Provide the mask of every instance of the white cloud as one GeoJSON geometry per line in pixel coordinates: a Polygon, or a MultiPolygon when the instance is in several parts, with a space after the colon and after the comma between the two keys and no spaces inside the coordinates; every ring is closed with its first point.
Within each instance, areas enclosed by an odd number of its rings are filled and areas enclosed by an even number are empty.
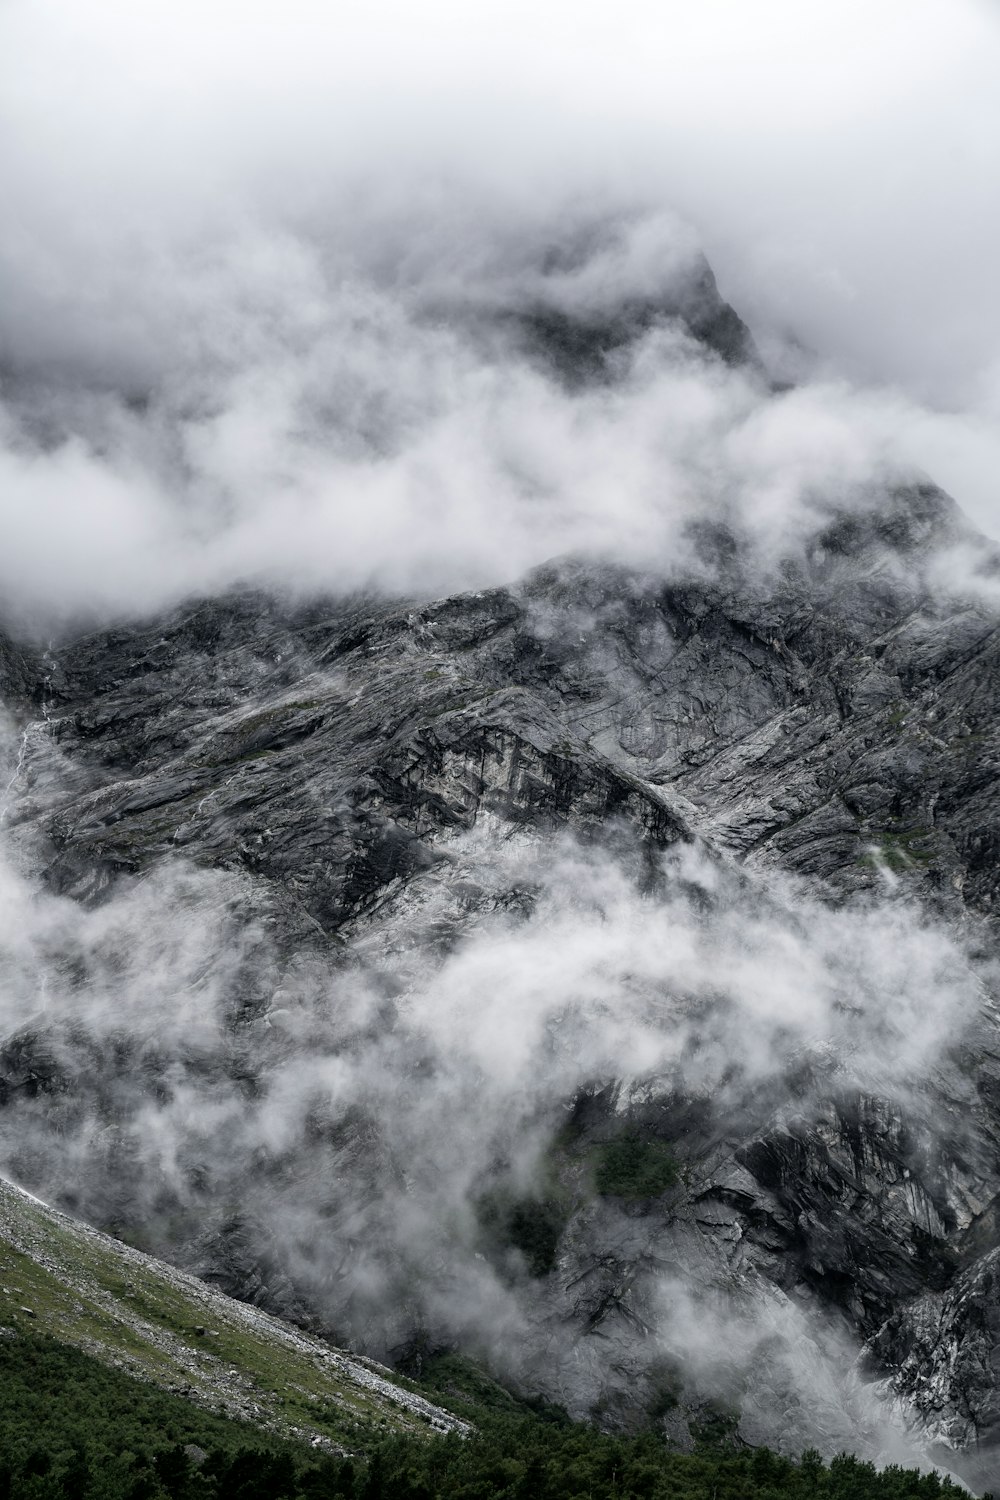
{"type": "Polygon", "coordinates": [[[922,466],[954,490],[979,525],[1000,534],[994,476],[1000,210],[988,190],[999,133],[1000,21],[975,0],[799,5],[718,0],[696,7],[523,6],[295,7],[13,3],[0,16],[4,215],[0,268],[9,290],[0,321],[9,423],[3,465],[7,597],[132,608],[260,571],[335,587],[369,579],[428,590],[496,579],[573,545],[670,552],[680,516],[728,498],[780,526],[804,493],[890,462],[922,466]],[[545,246],[628,210],[628,228],[576,270],[549,273],[545,293],[558,306],[666,281],[692,242],[676,214],[694,224],[728,291],[773,351],[788,332],[810,348],[808,391],[771,411],[733,375],[697,373],[651,348],[620,394],[568,398],[469,323],[470,309],[534,296],[545,246]]]}

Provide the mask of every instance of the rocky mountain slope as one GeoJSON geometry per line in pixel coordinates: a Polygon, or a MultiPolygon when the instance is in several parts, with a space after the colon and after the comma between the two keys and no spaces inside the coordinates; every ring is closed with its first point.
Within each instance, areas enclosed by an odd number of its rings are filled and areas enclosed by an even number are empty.
{"type": "MultiPolygon", "coordinates": [[[[976,1484],[1000,1467],[995,1263],[1000,1253],[1000,1054],[995,977],[1000,741],[1000,631],[989,591],[995,566],[946,496],[924,484],[819,516],[812,535],[766,566],[727,528],[694,529],[691,557],[666,577],[569,558],[505,587],[433,601],[289,599],[244,592],[39,645],[4,641],[0,685],[12,722],[2,822],[8,851],[0,1147],[6,1171],[95,1223],[125,1231],[246,1300],[416,1369],[428,1348],[471,1347],[518,1381],[612,1425],[657,1420],[681,1444],[709,1413],[744,1440],[911,1456],[928,1448],[976,1484]],[[939,560],[958,547],[978,547],[977,590],[943,583],[939,560]]],[[[583,353],[560,333],[555,346],[581,380],[614,354],[603,334],[583,353]]],[[[726,358],[747,354],[726,324],[726,358]]]]}

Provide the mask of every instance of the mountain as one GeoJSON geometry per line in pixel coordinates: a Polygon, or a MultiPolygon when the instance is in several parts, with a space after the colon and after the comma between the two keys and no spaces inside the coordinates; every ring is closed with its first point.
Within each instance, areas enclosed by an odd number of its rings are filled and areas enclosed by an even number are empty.
{"type": "MultiPolygon", "coordinates": [[[[1000,653],[992,555],[944,493],[923,482],[817,508],[813,528],[765,560],[736,526],[694,525],[676,567],[649,572],[568,556],[505,586],[441,599],[295,598],[246,590],[36,644],[9,632],[0,652],[0,688],[18,722],[9,744],[0,1151],[4,1171],[61,1207],[131,1239],[255,1306],[416,1372],[442,1347],[472,1351],[517,1385],[616,1429],[656,1424],[683,1448],[709,1417],[742,1442],[940,1461],[980,1486],[1000,1469],[1000,1345],[993,1289],[1000,1246],[1000,1053],[995,980],[1000,741],[1000,653]]],[[[518,310],[524,335],[566,380],[607,378],[633,331],[518,310]]],[[[705,281],[687,331],[727,360],[756,357],[705,281]]]]}

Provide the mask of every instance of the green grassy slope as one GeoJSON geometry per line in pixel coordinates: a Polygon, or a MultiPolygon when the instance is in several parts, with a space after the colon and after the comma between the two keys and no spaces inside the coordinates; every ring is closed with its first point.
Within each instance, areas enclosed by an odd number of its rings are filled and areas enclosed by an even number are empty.
{"type": "Polygon", "coordinates": [[[395,1382],[389,1370],[340,1351],[253,1308],[234,1301],[195,1279],[51,1209],[7,1182],[0,1181],[0,1329],[10,1335],[50,1336],[208,1409],[291,1439],[313,1439],[350,1451],[367,1446],[383,1435],[462,1429],[457,1418],[395,1382]]]}

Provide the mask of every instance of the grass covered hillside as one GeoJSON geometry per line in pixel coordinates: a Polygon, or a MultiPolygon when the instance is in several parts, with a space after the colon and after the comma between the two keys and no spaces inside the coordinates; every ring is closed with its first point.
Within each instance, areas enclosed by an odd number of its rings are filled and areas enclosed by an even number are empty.
{"type": "Polygon", "coordinates": [[[381,1434],[462,1428],[456,1418],[395,1382],[389,1370],[346,1354],[250,1306],[234,1301],[203,1283],[51,1209],[10,1184],[0,1181],[0,1342],[8,1349],[48,1336],[201,1407],[287,1439],[311,1441],[349,1450],[371,1445],[381,1434]]]}

